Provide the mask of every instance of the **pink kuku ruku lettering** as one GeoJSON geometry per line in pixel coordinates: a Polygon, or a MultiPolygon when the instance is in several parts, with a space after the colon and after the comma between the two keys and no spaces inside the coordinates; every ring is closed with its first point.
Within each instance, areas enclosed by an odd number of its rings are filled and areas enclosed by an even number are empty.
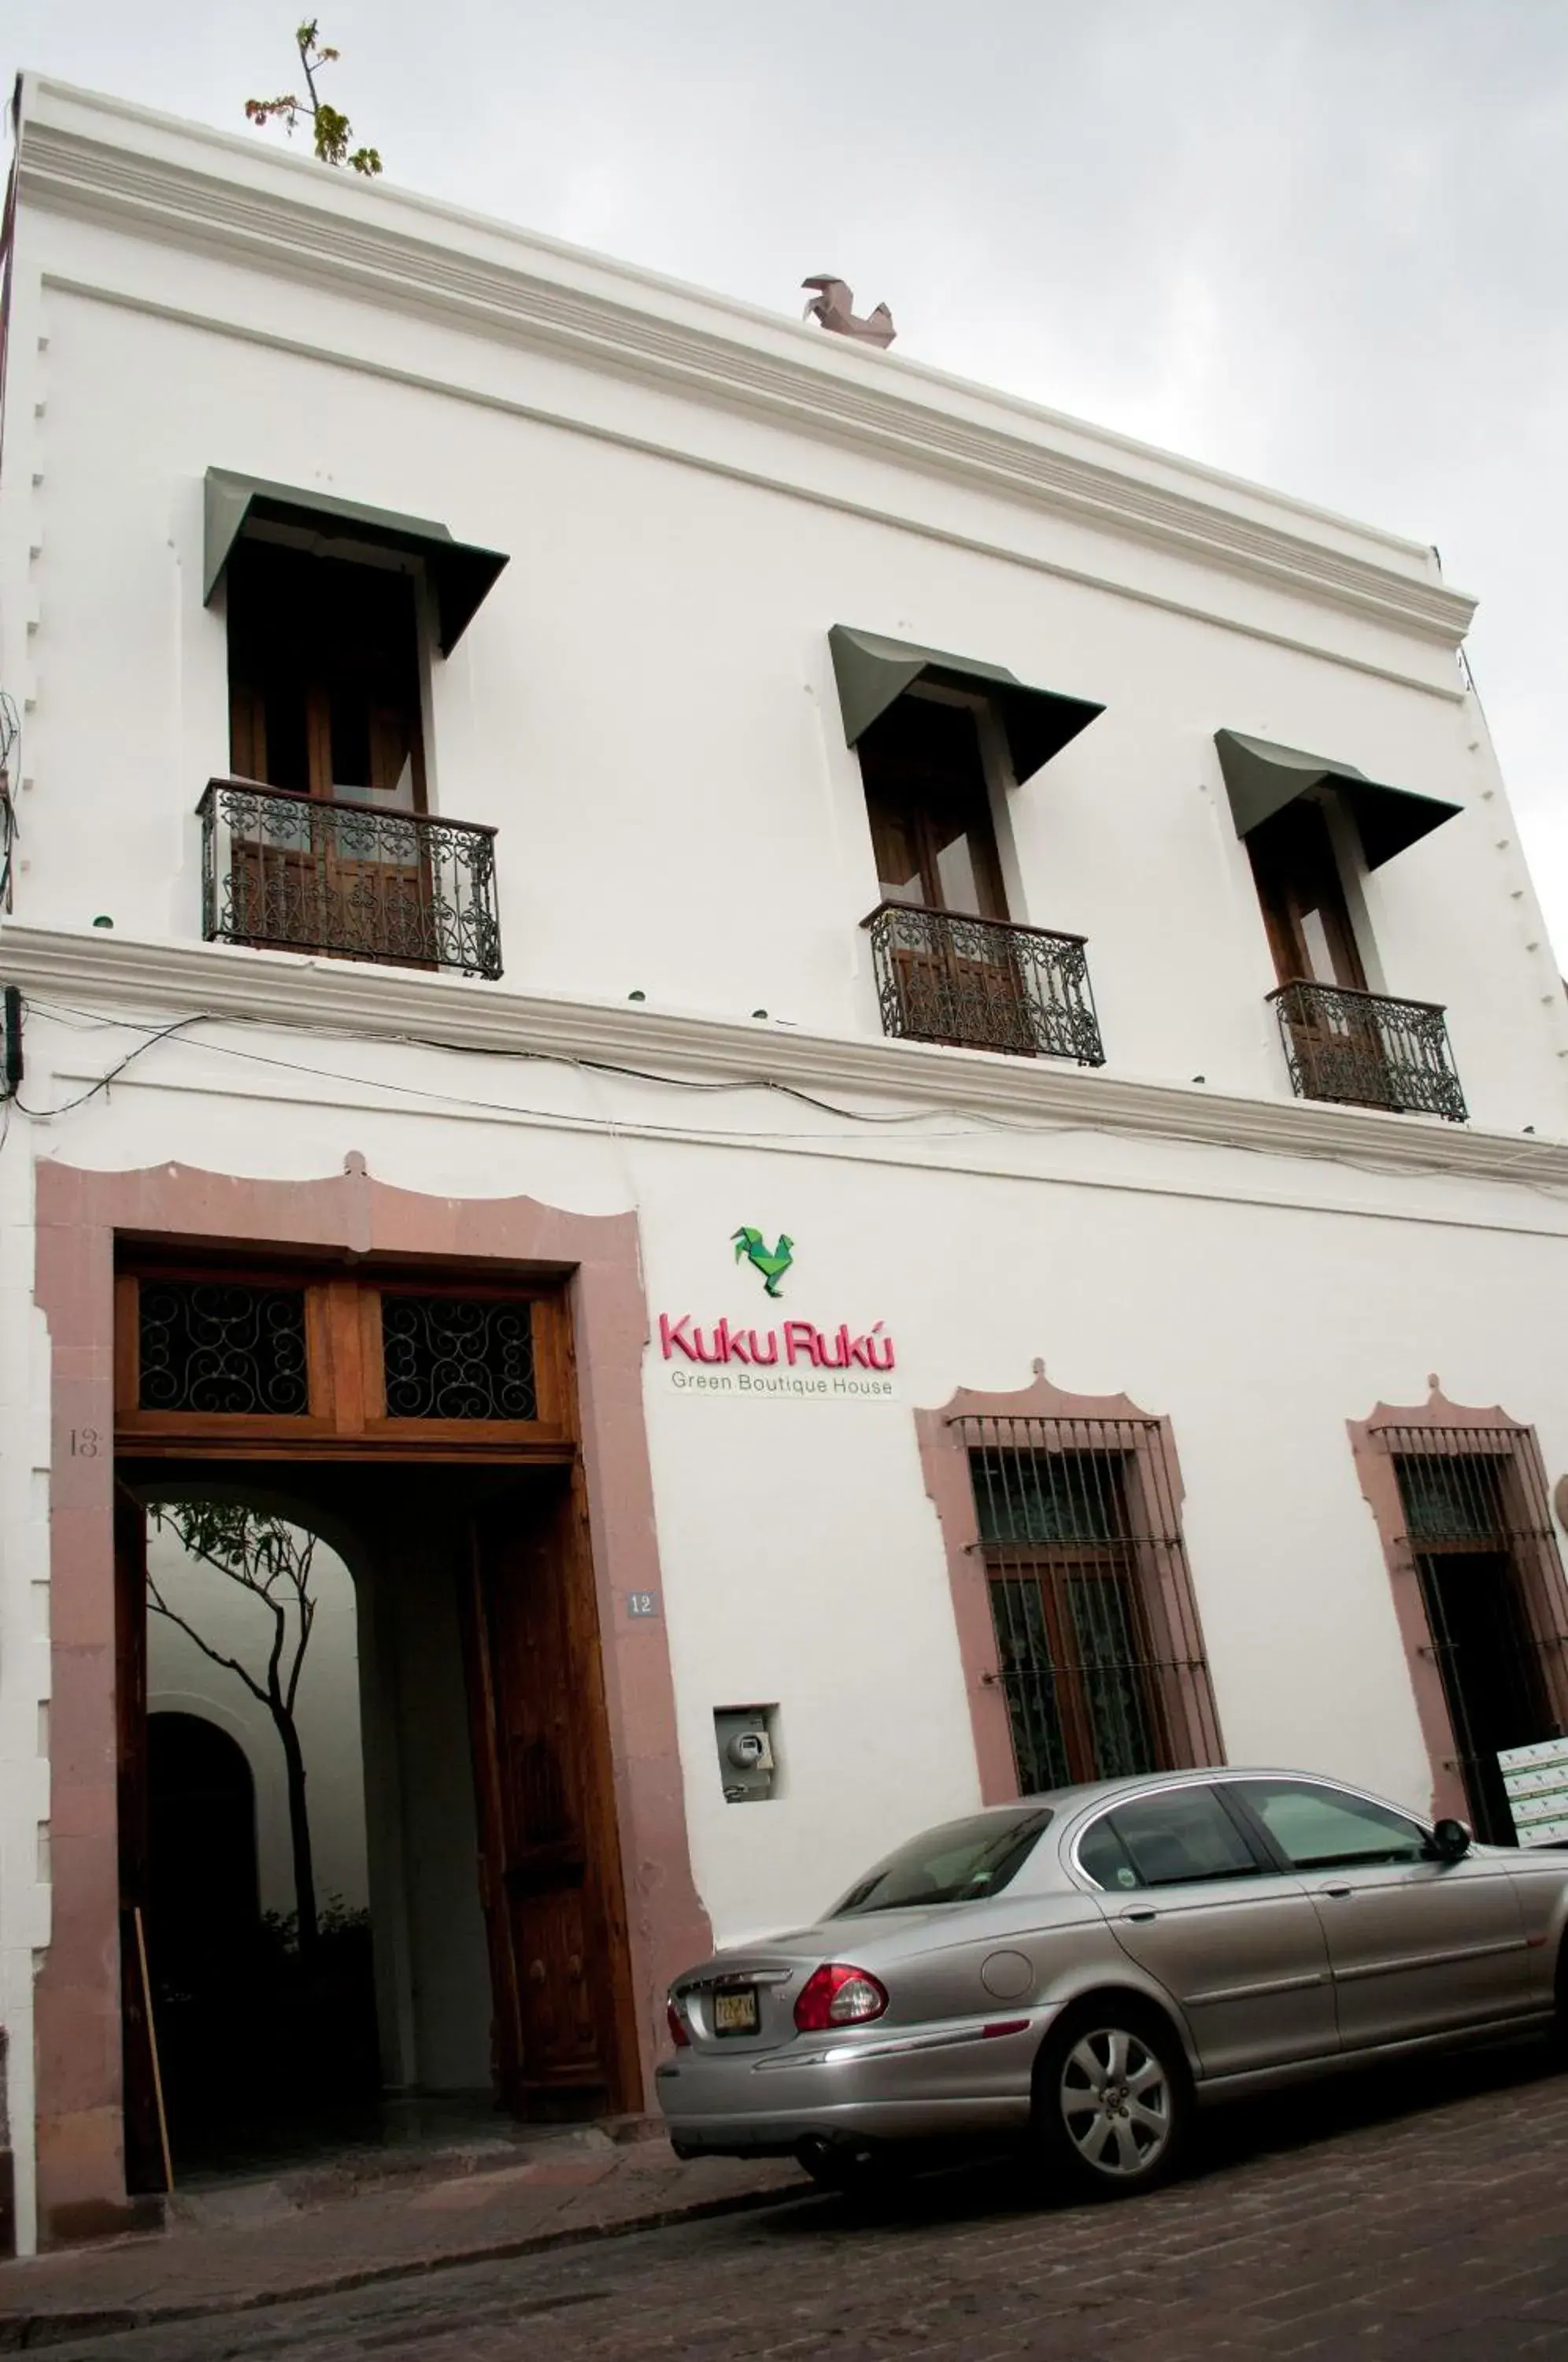
{"type": "MultiPolygon", "coordinates": [[[[666,1363],[679,1355],[694,1363],[723,1364],[734,1361],[747,1365],[771,1366],[779,1360],[779,1332],[734,1329],[722,1316],[706,1335],[687,1312],[674,1321],[663,1312],[659,1316],[659,1345],[666,1363]]],[[[804,1362],[816,1368],[844,1369],[856,1365],[886,1372],[895,1367],[894,1343],[879,1319],[867,1334],[854,1337],[842,1322],[830,1339],[811,1321],[792,1320],[783,1324],[784,1354],[790,1367],[804,1362]]]]}
{"type": "Polygon", "coordinates": [[[818,1356],[819,1337],[813,1323],[793,1320],[782,1324],[787,1361],[792,1367],[802,1358],[815,1365],[818,1356]]]}
{"type": "Polygon", "coordinates": [[[894,1366],[894,1345],[891,1338],[883,1335],[884,1323],[878,1321],[868,1334],[856,1340],[852,1351],[856,1361],[867,1367],[889,1372],[894,1366]],[[882,1348],[885,1358],[878,1355],[878,1344],[882,1348]]]}
{"type": "Polygon", "coordinates": [[[694,1361],[701,1358],[685,1332],[690,1319],[690,1313],[683,1315],[678,1322],[672,1325],[668,1314],[659,1315],[660,1343],[663,1358],[668,1362],[677,1348],[689,1359],[694,1361]]]}

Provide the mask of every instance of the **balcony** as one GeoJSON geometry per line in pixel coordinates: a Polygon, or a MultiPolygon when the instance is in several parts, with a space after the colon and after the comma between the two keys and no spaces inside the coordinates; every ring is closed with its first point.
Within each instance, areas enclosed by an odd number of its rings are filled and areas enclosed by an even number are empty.
{"type": "Polygon", "coordinates": [[[870,934],[883,1028],[887,1035],[1024,1056],[1047,1055],[1097,1067],[1105,1062],[1089,983],[1084,938],[887,901],[862,922],[870,934]]]}
{"type": "Polygon", "coordinates": [[[1451,1054],[1443,1007],[1312,983],[1294,982],[1268,996],[1277,1012],[1292,1086],[1298,1098],[1430,1115],[1459,1123],[1467,1120],[1467,1109],[1451,1054]]]}
{"type": "Polygon", "coordinates": [[[492,828],[425,814],[388,811],[229,779],[210,780],[197,809],[203,826],[203,938],[458,973],[494,980],[502,974],[496,910],[492,828]]]}

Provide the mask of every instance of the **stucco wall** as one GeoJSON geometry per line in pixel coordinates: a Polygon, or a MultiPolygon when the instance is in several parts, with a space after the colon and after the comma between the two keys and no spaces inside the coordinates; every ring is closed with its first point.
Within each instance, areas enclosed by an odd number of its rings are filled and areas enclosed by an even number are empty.
{"type": "MultiPolygon", "coordinates": [[[[361,1050],[354,1082],[340,1049],[249,1030],[170,1051],[72,1119],[72,1159],[120,1168],[201,1158],[216,1107],[235,1168],[302,1179],[333,1171],[351,1144],[379,1178],[438,1194],[527,1189],[580,1212],[637,1211],[651,1332],[643,1378],[690,1836],[702,1900],[724,1937],[812,1913],[887,1843],[976,1796],[974,1752],[940,1539],[920,1472],[912,1407],[1027,1385],[1037,1355],[1058,1385],[1089,1395],[1120,1393],[1172,1419],[1187,1488],[1186,1533],[1230,1758],[1322,1766],[1422,1806],[1431,1791],[1380,1546],[1361,1493],[1344,1428],[1378,1401],[1420,1401],[1434,1371],[1453,1400],[1504,1406],[1539,1429],[1550,1473],[1568,1463],[1568,1388],[1554,1345],[1568,1286],[1562,1208],[1538,1193],[1210,1150],[929,1118],[903,1127],[793,1108],[732,1114],[729,1138],[649,1138],[652,1120],[692,1121],[679,1092],[470,1063],[450,1054],[361,1050]],[[885,1325],[897,1345],[896,1401],[801,1402],[674,1394],[657,1351],[657,1315],[885,1325]],[[789,1765],[784,1796],[763,1809],[724,1805],[712,1744],[715,1705],[778,1703],[789,1765]],[[729,1244],[742,1222],[797,1242],[778,1307],[729,1244]],[[436,1098],[473,1097],[466,1114],[414,1117],[375,1104],[380,1060],[436,1098]],[[287,1078],[225,1055],[227,1042],[248,1060],[287,1057],[287,1078]]],[[[38,1050],[60,1050],[59,1096],[83,1069],[81,1042],[39,1024],[38,1050]]],[[[706,1100],[701,1129],[724,1129],[723,1106],[706,1100]]]]}

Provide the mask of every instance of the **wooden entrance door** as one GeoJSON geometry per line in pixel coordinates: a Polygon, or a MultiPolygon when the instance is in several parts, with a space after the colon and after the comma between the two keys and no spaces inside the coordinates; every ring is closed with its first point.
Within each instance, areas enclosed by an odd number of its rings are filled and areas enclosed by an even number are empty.
{"type": "Polygon", "coordinates": [[[521,2116],[574,2114],[625,2103],[626,2079],[619,2054],[617,1983],[625,1951],[596,1624],[573,1487],[563,1478],[548,1488],[522,1487],[474,1518],[467,1637],[481,1853],[480,1877],[494,1995],[494,2069],[502,2103],[521,2116]]]}

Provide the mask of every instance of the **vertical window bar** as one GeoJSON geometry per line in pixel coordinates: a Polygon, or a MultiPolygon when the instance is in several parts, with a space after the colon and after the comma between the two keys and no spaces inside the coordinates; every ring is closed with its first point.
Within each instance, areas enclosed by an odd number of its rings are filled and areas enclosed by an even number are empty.
{"type": "Polygon", "coordinates": [[[1090,1418],[1031,1418],[1006,1416],[955,1421],[968,1454],[999,1654],[1021,1787],[1220,1760],[1217,1721],[1169,1476],[1162,1421],[1090,1418]]]}

